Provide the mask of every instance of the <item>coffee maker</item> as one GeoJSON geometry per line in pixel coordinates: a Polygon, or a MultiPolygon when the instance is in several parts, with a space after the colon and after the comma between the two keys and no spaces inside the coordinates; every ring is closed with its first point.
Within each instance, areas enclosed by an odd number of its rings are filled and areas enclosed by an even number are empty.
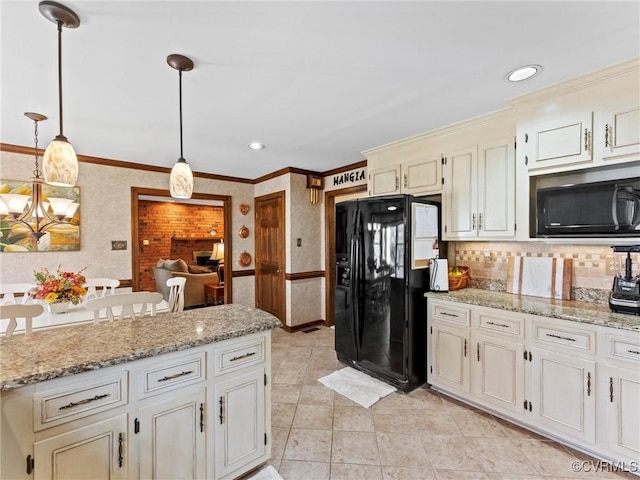
{"type": "Polygon", "coordinates": [[[615,258],[616,264],[616,275],[614,278],[612,290],[609,297],[609,303],[610,309],[614,312],[626,313],[640,315],[640,274],[634,273],[631,253],[640,253],[640,245],[634,246],[613,246],[614,258],[616,253],[627,253],[621,257],[615,258]]]}

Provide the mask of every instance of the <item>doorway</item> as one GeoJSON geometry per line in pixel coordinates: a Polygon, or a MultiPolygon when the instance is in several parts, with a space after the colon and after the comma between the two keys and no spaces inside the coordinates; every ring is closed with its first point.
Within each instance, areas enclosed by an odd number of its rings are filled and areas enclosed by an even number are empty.
{"type": "Polygon", "coordinates": [[[169,190],[131,187],[132,284],[133,291],[150,290],[149,276],[151,267],[145,259],[145,252],[153,248],[154,243],[165,243],[170,246],[164,249],[169,256],[169,251],[179,251],[180,257],[188,263],[196,263],[196,250],[211,250],[214,242],[224,241],[225,245],[224,261],[228,266],[225,278],[225,303],[232,303],[232,285],[231,262],[226,259],[232,258],[231,237],[227,228],[231,223],[231,197],[222,195],[194,193],[191,199],[177,200],[171,197],[169,190]],[[174,227],[166,224],[169,219],[160,217],[153,222],[161,222],[149,238],[141,238],[141,231],[145,230],[145,237],[149,237],[149,229],[141,226],[141,210],[151,203],[172,203],[175,208],[205,208],[210,207],[222,210],[221,214],[214,215],[211,223],[199,225],[199,219],[195,219],[186,230],[178,224],[174,227]]]}
{"type": "Polygon", "coordinates": [[[335,204],[338,202],[358,198],[362,198],[367,196],[367,185],[362,185],[326,192],[324,200],[325,210],[325,305],[325,325],[330,326],[335,325],[335,306],[334,295],[336,274],[335,241],[335,204]]]}
{"type": "Polygon", "coordinates": [[[286,325],[285,262],[285,192],[281,191],[255,198],[256,232],[256,296],[255,301],[256,307],[266,311],[277,317],[282,323],[286,325]]]}

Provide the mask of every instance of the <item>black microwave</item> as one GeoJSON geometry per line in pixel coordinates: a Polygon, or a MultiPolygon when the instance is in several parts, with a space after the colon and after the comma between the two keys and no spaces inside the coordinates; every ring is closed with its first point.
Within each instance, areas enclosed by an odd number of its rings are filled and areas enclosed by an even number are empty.
{"type": "Polygon", "coordinates": [[[627,179],[565,185],[538,189],[536,195],[537,237],[595,237],[640,236],[640,177],[627,179]]]}

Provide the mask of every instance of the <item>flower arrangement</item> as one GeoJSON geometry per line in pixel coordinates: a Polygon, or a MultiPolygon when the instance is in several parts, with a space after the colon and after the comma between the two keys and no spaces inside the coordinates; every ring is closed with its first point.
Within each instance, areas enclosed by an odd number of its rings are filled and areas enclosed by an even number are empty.
{"type": "Polygon", "coordinates": [[[79,304],[87,293],[87,289],[84,286],[86,279],[83,274],[84,268],[77,272],[68,272],[62,271],[59,265],[55,276],[46,268],[38,272],[34,271],[34,275],[36,282],[36,286],[33,291],[33,295],[36,299],[40,299],[50,304],[65,302],[70,302],[75,305],[79,304]]]}

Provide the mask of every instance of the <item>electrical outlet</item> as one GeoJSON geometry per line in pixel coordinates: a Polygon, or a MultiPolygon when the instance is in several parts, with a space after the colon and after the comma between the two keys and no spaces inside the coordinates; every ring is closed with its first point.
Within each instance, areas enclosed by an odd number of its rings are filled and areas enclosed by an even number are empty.
{"type": "Polygon", "coordinates": [[[492,259],[491,253],[487,250],[485,250],[484,253],[484,260],[485,264],[491,264],[493,260],[492,259]]]}
{"type": "Polygon", "coordinates": [[[616,272],[616,265],[614,256],[606,256],[605,259],[605,273],[610,274],[615,274],[616,272]]]}

